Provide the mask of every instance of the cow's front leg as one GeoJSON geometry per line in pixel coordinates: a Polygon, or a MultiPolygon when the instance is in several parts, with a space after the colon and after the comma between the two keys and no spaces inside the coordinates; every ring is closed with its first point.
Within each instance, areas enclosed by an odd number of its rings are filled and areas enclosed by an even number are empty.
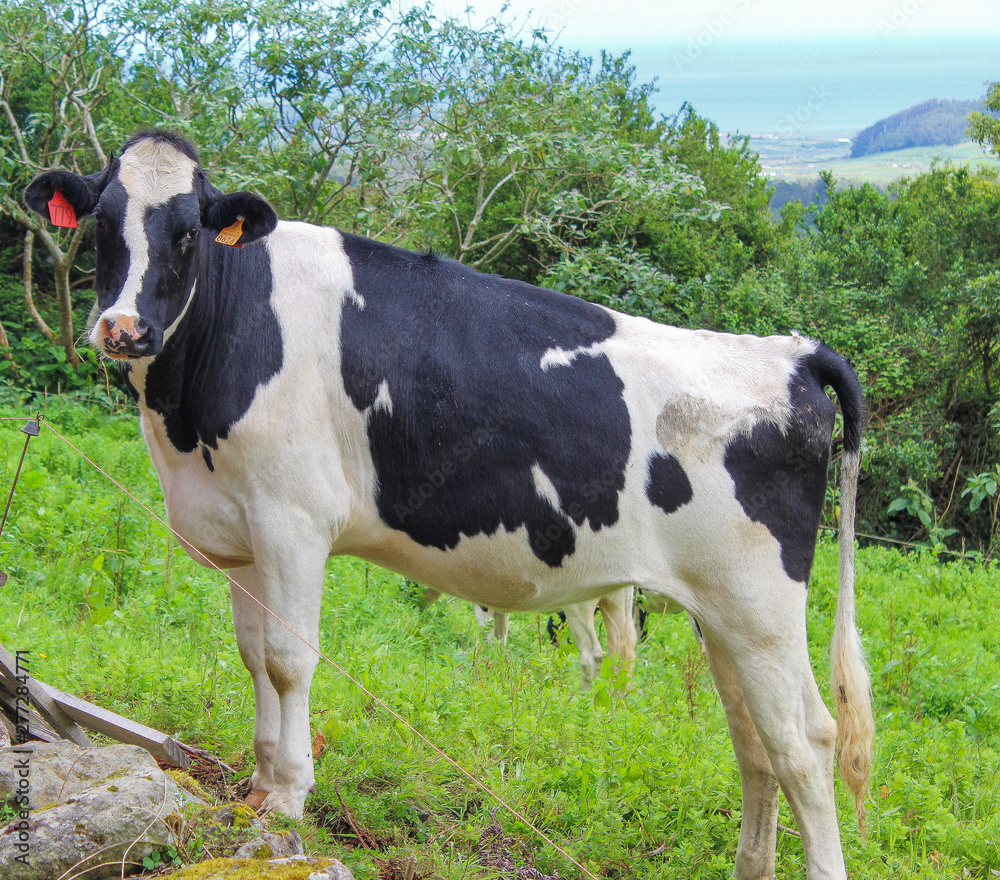
{"type": "Polygon", "coordinates": [[[230,589],[235,630],[240,655],[252,678],[255,702],[254,752],[256,765],[251,779],[252,790],[246,801],[255,808],[261,805],[274,786],[273,763],[279,737],[280,721],[280,709],[278,695],[267,674],[265,663],[264,618],[266,613],[262,606],[263,596],[260,573],[255,565],[229,571],[230,589]]]}
{"type": "MultiPolygon", "coordinates": [[[[255,753],[258,762],[254,777],[255,790],[264,810],[284,813],[295,818],[302,816],[305,799],[314,782],[309,717],[309,690],[317,661],[320,606],[326,551],[318,542],[303,541],[301,529],[296,540],[288,537],[280,546],[253,546],[257,565],[233,571],[231,577],[260,599],[269,612],[245,595],[233,602],[252,624],[246,624],[240,650],[254,680],[257,717],[255,724],[255,753]],[[264,668],[261,674],[261,647],[264,668]],[[244,641],[249,647],[244,655],[244,641]]],[[[290,529],[285,536],[297,534],[290,529]]]]}

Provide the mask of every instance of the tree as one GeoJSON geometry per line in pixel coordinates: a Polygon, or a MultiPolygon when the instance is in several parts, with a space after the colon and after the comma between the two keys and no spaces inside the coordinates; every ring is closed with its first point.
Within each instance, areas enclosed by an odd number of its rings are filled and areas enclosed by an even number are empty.
{"type": "Polygon", "coordinates": [[[0,13],[0,208],[24,229],[23,281],[27,310],[45,338],[61,346],[69,363],[79,365],[81,358],[76,349],[71,288],[73,263],[86,234],[86,225],[55,230],[21,205],[20,193],[33,175],[42,169],[58,165],[83,173],[95,170],[108,162],[94,119],[115,92],[121,68],[116,47],[108,39],[98,36],[95,24],[99,13],[96,3],[50,0],[13,4],[3,0],[0,13]],[[33,250],[38,239],[52,262],[59,329],[51,329],[34,302],[33,250]]]}
{"type": "Polygon", "coordinates": [[[969,114],[969,132],[972,138],[984,148],[1000,158],[1000,120],[994,114],[1000,111],[1000,82],[994,82],[989,85],[985,101],[986,109],[992,113],[983,113],[975,110],[969,114]]]}

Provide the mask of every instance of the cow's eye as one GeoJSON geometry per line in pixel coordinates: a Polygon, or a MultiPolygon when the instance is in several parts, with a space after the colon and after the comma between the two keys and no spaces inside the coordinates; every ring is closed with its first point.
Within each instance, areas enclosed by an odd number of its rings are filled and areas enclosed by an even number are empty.
{"type": "Polygon", "coordinates": [[[103,214],[95,212],[94,217],[96,226],[100,228],[104,228],[106,224],[103,214]]]}
{"type": "Polygon", "coordinates": [[[198,226],[192,226],[188,231],[184,237],[184,242],[190,242],[197,238],[200,230],[198,226]]]}

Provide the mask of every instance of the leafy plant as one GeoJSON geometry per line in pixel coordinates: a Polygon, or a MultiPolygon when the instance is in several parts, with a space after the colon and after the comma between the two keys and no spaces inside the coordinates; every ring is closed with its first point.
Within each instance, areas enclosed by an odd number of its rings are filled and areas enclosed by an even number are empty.
{"type": "Polygon", "coordinates": [[[901,495],[891,502],[887,511],[888,515],[904,512],[920,522],[928,537],[930,546],[937,554],[945,549],[945,539],[957,533],[958,529],[941,527],[940,518],[929,494],[911,481],[901,488],[901,495]]]}
{"type": "Polygon", "coordinates": [[[142,866],[148,870],[155,870],[167,866],[181,867],[182,863],[177,848],[172,845],[169,845],[161,849],[155,849],[147,856],[142,859],[142,866]]]}

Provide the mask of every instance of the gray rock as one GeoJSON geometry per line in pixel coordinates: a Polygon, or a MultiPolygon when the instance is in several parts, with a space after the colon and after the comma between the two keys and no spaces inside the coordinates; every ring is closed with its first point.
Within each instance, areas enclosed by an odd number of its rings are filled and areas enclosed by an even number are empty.
{"type": "Polygon", "coordinates": [[[116,745],[88,751],[68,742],[47,744],[31,743],[32,753],[0,748],[0,799],[10,802],[19,792],[27,795],[31,807],[0,830],[0,880],[51,880],[68,872],[92,880],[122,876],[122,861],[128,874],[140,868],[142,859],[161,847],[176,843],[184,821],[180,809],[197,800],[161,771],[148,753],[137,746],[116,745]],[[26,778],[29,786],[18,788],[19,781],[26,778]]]}
{"type": "Polygon", "coordinates": [[[327,866],[324,870],[310,873],[306,880],[354,880],[352,873],[344,864],[337,860],[333,860],[332,864],[327,866]]]}
{"type": "Polygon", "coordinates": [[[242,844],[234,853],[234,858],[241,859],[262,859],[266,860],[282,858],[303,854],[304,850],[300,836],[294,831],[271,832],[265,831],[258,837],[242,844]]]}
{"type": "Polygon", "coordinates": [[[85,749],[67,741],[51,743],[32,742],[15,748],[0,749],[0,802],[6,802],[25,788],[23,780],[27,778],[27,791],[30,810],[37,811],[49,806],[64,803],[102,781],[135,773],[162,774],[155,760],[147,751],[138,746],[118,744],[96,749],[85,749]]]}

